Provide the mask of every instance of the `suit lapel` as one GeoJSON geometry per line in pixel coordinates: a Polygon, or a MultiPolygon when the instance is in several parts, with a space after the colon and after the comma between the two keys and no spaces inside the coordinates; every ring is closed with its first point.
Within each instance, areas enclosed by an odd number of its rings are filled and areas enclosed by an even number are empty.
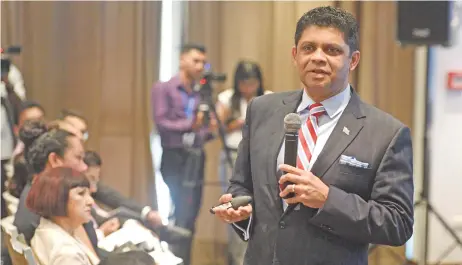
{"type": "Polygon", "coordinates": [[[354,139],[363,127],[363,119],[365,116],[362,112],[360,106],[361,102],[356,94],[352,89],[351,99],[344,111],[337,124],[312,168],[311,172],[316,176],[322,178],[325,173],[354,139]]]}
{"type": "Polygon", "coordinates": [[[270,190],[271,188],[272,198],[277,199],[276,205],[280,208],[280,212],[283,212],[282,202],[279,196],[279,187],[277,183],[280,177],[280,175],[277,170],[277,160],[280,150],[282,144],[284,139],[284,125],[283,121],[285,116],[290,113],[296,112],[296,110],[302,98],[303,89],[290,94],[281,101],[279,105],[275,108],[271,119],[272,123],[269,127],[272,130],[269,135],[270,135],[268,158],[269,163],[267,176],[272,179],[268,180],[268,183],[273,183],[275,179],[276,181],[276,185],[271,185],[270,190]]]}

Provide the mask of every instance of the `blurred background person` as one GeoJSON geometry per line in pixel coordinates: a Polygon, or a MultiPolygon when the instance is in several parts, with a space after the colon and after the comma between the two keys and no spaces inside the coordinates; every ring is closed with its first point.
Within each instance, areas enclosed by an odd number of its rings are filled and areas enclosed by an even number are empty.
{"type": "Polygon", "coordinates": [[[26,200],[26,204],[29,209],[40,216],[40,222],[31,241],[32,248],[40,264],[55,265],[95,265],[99,263],[99,259],[76,235],[76,230],[84,224],[89,222],[91,218],[91,208],[94,203],[89,190],[90,184],[84,175],[70,168],[60,167],[56,167],[39,174],[36,178],[31,188],[26,200]]]}
{"type": "Polygon", "coordinates": [[[12,155],[12,157],[9,166],[10,169],[8,173],[9,180],[8,181],[8,189],[10,194],[18,198],[19,197],[29,178],[27,167],[24,157],[24,144],[19,138],[19,131],[27,121],[38,120],[45,120],[45,111],[43,107],[37,102],[33,101],[23,101],[19,112],[17,125],[14,126],[14,132],[17,139],[17,143],[12,155]]]}
{"type": "MultiPolygon", "coordinates": [[[[169,188],[174,207],[173,219],[176,225],[188,229],[194,233],[196,220],[201,205],[204,175],[205,159],[204,144],[213,138],[213,133],[216,129],[216,118],[211,117],[209,124],[204,124],[204,112],[198,110],[198,106],[201,99],[200,92],[196,89],[199,85],[198,81],[202,77],[206,61],[206,50],[204,46],[195,44],[187,44],[182,47],[180,57],[180,69],[179,73],[166,82],[157,82],[152,89],[152,104],[154,121],[160,136],[161,144],[163,149],[160,170],[165,182],[169,188]]],[[[192,238],[172,246],[173,253],[184,260],[184,265],[189,265],[190,261],[192,238]]]]}
{"type": "Polygon", "coordinates": [[[20,54],[21,50],[21,46],[11,46],[6,49],[1,48],[1,54],[2,66],[7,60],[8,65],[8,69],[2,77],[2,81],[10,85],[12,89],[18,97],[22,100],[26,100],[26,89],[25,89],[23,77],[21,72],[18,68],[11,60],[11,56],[20,54]]]}
{"type": "MultiPolygon", "coordinates": [[[[14,128],[14,133],[17,138],[19,134],[19,131],[22,127],[26,121],[35,120],[45,120],[45,116],[46,114],[45,110],[42,105],[35,101],[29,100],[21,102],[20,108],[18,114],[18,121],[14,128]]],[[[21,153],[23,151],[24,147],[23,143],[19,140],[15,148],[14,155],[21,153]]]]}
{"type": "MultiPolygon", "coordinates": [[[[2,195],[6,189],[5,182],[8,170],[7,169],[10,160],[11,160],[16,142],[16,138],[14,134],[14,127],[16,124],[16,114],[13,106],[8,96],[9,93],[7,91],[6,84],[2,81],[0,84],[1,108],[1,115],[0,119],[1,123],[1,174],[2,178],[1,185],[1,191],[2,195]]],[[[3,196],[1,198],[1,218],[7,217],[6,205],[3,196]]],[[[4,71],[2,66],[2,75],[3,77],[4,71]]]]}
{"type": "MultiPolygon", "coordinates": [[[[19,136],[25,147],[24,151],[24,155],[31,178],[22,191],[19,199],[19,203],[13,224],[17,227],[19,233],[23,233],[27,243],[29,244],[40,222],[40,216],[30,210],[26,205],[26,199],[31,189],[32,185],[39,174],[56,167],[69,167],[79,172],[83,172],[88,168],[83,161],[84,151],[81,138],[70,132],[59,128],[49,128],[45,122],[38,120],[26,122],[19,132],[19,136]]],[[[79,231],[79,235],[82,241],[97,254],[97,240],[95,232],[91,222],[87,222],[79,231]]]]}
{"type": "MultiPolygon", "coordinates": [[[[233,165],[237,155],[237,149],[242,137],[242,128],[244,124],[248,102],[254,98],[271,92],[264,89],[262,72],[260,66],[255,62],[244,60],[238,62],[235,70],[234,77],[233,87],[222,92],[218,95],[217,112],[220,120],[224,123],[226,132],[225,139],[225,143],[228,147],[233,165]]],[[[243,259],[246,251],[247,243],[238,237],[232,228],[228,228],[229,232],[228,251],[229,265],[238,265],[243,264],[243,259]]],[[[223,190],[225,192],[228,185],[228,181],[232,173],[232,169],[229,164],[224,147],[220,155],[219,175],[223,190]]]]}
{"type": "Polygon", "coordinates": [[[89,137],[88,127],[86,118],[79,111],[75,110],[68,109],[64,109],[60,112],[59,117],[59,119],[72,125],[78,130],[82,133],[84,142],[85,141],[87,141],[89,137]]]}
{"type": "MultiPolygon", "coordinates": [[[[144,205],[126,197],[116,190],[101,182],[98,180],[95,187],[93,184],[91,189],[95,191],[91,194],[97,203],[101,203],[110,208],[115,209],[121,207],[128,209],[133,213],[133,218],[142,221],[144,225],[151,229],[154,229],[161,239],[171,243],[186,238],[190,238],[190,232],[186,230],[171,224],[166,225],[162,223],[161,217],[158,211],[153,210],[150,206],[144,205]]],[[[82,136],[83,141],[87,140],[89,136],[89,132],[87,120],[80,112],[76,110],[65,109],[61,111],[59,118],[62,126],[70,126],[82,136]]],[[[95,169],[91,173],[99,173],[99,170],[95,169]]]]}
{"type": "MultiPolygon", "coordinates": [[[[115,217],[108,220],[104,221],[106,216],[108,215],[108,212],[102,209],[101,209],[96,203],[92,205],[92,220],[99,240],[101,240],[110,234],[116,231],[120,228],[120,223],[119,219],[115,217]]],[[[102,159],[98,153],[94,151],[85,151],[84,161],[88,168],[85,173],[90,185],[90,193],[93,194],[98,191],[98,184],[100,179],[100,175],[102,163],[102,159]]]]}

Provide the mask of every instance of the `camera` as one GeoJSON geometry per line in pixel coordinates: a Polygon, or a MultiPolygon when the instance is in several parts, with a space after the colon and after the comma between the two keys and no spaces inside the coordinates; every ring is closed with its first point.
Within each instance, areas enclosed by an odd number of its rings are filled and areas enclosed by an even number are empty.
{"type": "Polygon", "coordinates": [[[1,48],[1,75],[3,76],[8,74],[10,70],[11,65],[11,61],[8,56],[9,55],[11,55],[20,54],[21,50],[21,47],[16,45],[17,46],[11,46],[6,49],[1,48]]]}
{"type": "Polygon", "coordinates": [[[223,73],[215,73],[211,71],[209,66],[208,66],[201,79],[199,83],[196,87],[197,91],[199,91],[201,98],[201,100],[198,107],[198,111],[203,112],[204,116],[203,121],[203,126],[208,126],[210,122],[210,111],[212,111],[211,107],[214,104],[212,99],[213,89],[211,82],[222,82],[226,81],[227,76],[223,73]]]}
{"type": "Polygon", "coordinates": [[[10,70],[11,62],[10,60],[5,58],[6,59],[2,58],[1,61],[1,76],[7,75],[8,74],[10,70]]]}

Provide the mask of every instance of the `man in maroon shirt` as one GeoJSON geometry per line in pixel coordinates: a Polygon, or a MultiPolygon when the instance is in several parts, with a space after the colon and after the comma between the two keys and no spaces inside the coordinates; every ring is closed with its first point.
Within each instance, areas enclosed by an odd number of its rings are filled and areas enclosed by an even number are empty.
{"type": "MultiPolygon", "coordinates": [[[[187,44],[182,47],[180,58],[180,72],[168,81],[156,83],[152,89],[152,101],[154,121],[161,139],[161,143],[163,150],[160,170],[166,184],[168,185],[175,209],[174,213],[175,225],[189,229],[194,233],[195,221],[200,208],[201,202],[205,160],[204,144],[213,138],[213,133],[218,125],[213,116],[208,123],[204,123],[204,112],[198,111],[198,107],[201,97],[199,92],[200,88],[198,81],[202,77],[206,60],[206,52],[204,46],[192,44],[187,44]]],[[[172,247],[173,253],[184,260],[184,265],[189,265],[192,237],[172,247]]]]}

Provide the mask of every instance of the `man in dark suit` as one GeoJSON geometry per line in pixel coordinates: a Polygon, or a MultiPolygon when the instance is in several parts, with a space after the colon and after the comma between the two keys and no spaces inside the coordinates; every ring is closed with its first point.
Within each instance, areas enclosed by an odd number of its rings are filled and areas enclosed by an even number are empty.
{"type": "Polygon", "coordinates": [[[362,102],[348,81],[348,75],[359,63],[357,24],[353,16],[343,10],[331,7],[320,7],[312,10],[303,15],[297,23],[294,46],[292,52],[304,89],[297,91],[271,94],[259,97],[249,103],[242,141],[239,146],[238,156],[228,192],[219,199],[221,203],[230,201],[232,196],[251,195],[254,203],[237,209],[217,210],[217,216],[224,221],[232,224],[244,240],[249,240],[244,264],[263,264],[302,265],[334,264],[362,265],[368,263],[367,251],[369,243],[388,245],[402,245],[411,237],[413,230],[413,206],[412,151],[410,130],[395,118],[372,106],[362,102]],[[295,111],[302,119],[297,156],[297,168],[284,164],[284,116],[295,111]],[[284,199],[289,193],[295,197],[284,199]]]}

